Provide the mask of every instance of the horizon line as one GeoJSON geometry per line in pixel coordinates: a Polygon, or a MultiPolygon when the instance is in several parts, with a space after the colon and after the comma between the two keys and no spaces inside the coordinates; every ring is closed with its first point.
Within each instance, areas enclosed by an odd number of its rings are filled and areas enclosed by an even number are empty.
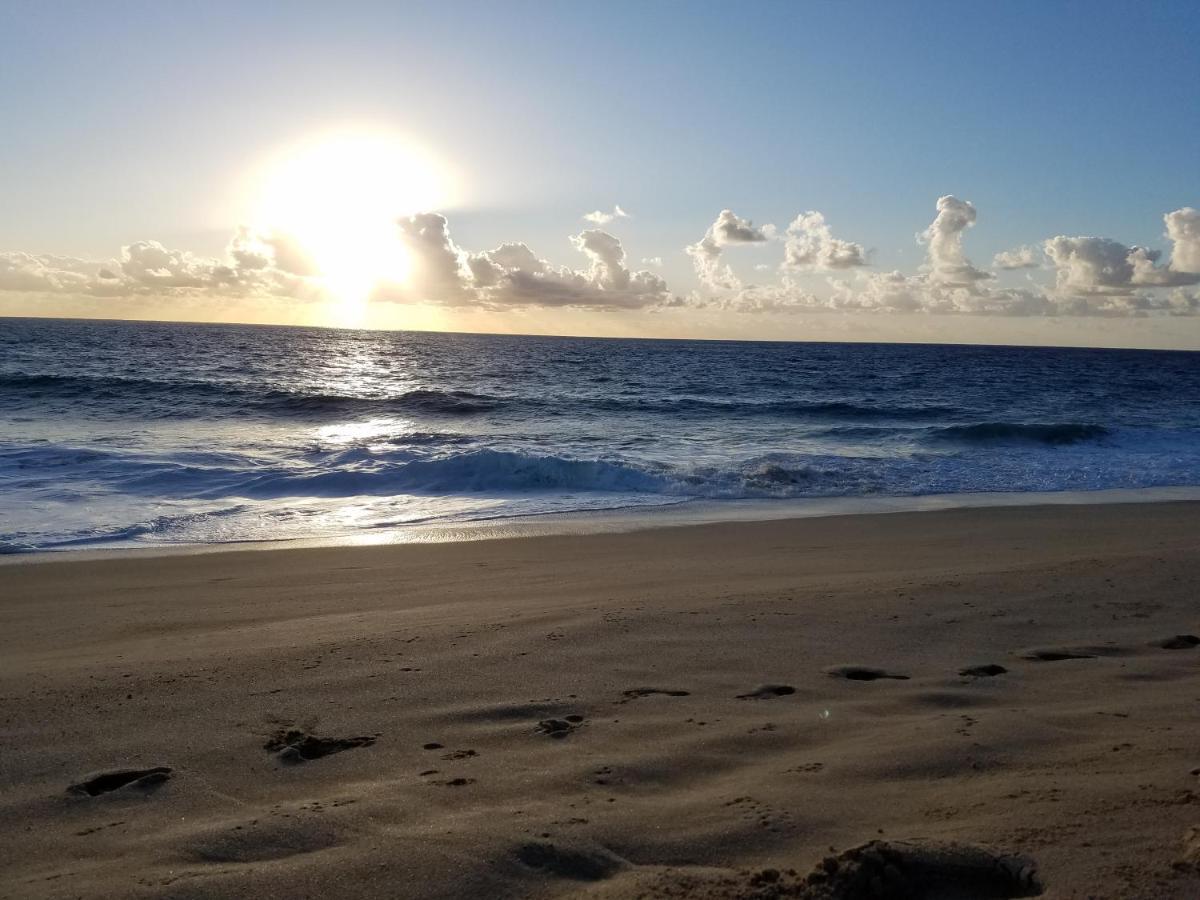
{"type": "Polygon", "coordinates": [[[439,334],[484,337],[519,337],[569,340],[682,342],[697,343],[852,345],[870,345],[928,347],[963,347],[1062,350],[1093,350],[1171,353],[1200,353],[1200,348],[1177,348],[1118,346],[1114,345],[997,343],[958,341],[825,340],[633,336],[618,336],[516,332],[457,331],[446,329],[352,327],[310,324],[196,320],[184,319],[129,319],[101,317],[0,315],[0,320],[75,322],[94,322],[116,324],[202,325],[215,327],[272,328],[392,334],[439,334]]]}

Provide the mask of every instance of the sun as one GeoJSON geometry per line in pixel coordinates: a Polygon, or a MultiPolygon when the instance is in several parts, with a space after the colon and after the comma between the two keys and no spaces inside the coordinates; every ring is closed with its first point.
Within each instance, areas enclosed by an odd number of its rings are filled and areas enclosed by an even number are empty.
{"type": "Polygon", "coordinates": [[[287,235],[308,255],[338,305],[337,318],[346,325],[360,320],[372,288],[380,281],[404,282],[408,271],[408,259],[397,237],[396,220],[399,216],[444,208],[453,202],[452,185],[445,166],[417,144],[401,136],[385,132],[358,130],[324,134],[296,143],[270,159],[255,180],[257,189],[253,219],[257,228],[287,235]]]}

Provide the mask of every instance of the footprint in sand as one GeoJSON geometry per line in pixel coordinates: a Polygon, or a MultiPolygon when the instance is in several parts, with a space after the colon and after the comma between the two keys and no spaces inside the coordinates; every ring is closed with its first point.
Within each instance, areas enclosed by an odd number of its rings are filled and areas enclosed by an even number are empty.
{"type": "Polygon", "coordinates": [[[654,695],[661,695],[673,697],[689,696],[690,692],[686,690],[648,687],[629,689],[623,692],[623,699],[618,703],[626,703],[632,700],[654,695]]]}
{"type": "Polygon", "coordinates": [[[579,881],[597,881],[609,878],[630,865],[627,861],[604,849],[562,847],[551,843],[528,843],[518,847],[514,852],[515,859],[525,867],[553,876],[579,881]]]}
{"type": "Polygon", "coordinates": [[[351,749],[370,746],[375,743],[377,736],[361,736],[346,738],[331,738],[319,737],[296,728],[281,728],[274,733],[263,746],[265,750],[275,753],[282,762],[297,763],[314,760],[329,755],[351,749]]]}
{"type": "Polygon", "coordinates": [[[68,792],[83,796],[97,796],[123,788],[139,789],[145,791],[153,790],[172,777],[173,768],[166,766],[155,766],[150,768],[112,770],[94,774],[75,784],[69,785],[68,792]]]}
{"type": "Polygon", "coordinates": [[[301,821],[249,822],[229,828],[209,831],[195,836],[184,850],[185,854],[201,862],[220,864],[265,862],[301,856],[336,846],[340,841],[340,836],[334,828],[311,819],[301,821]]]}
{"type": "Polygon", "coordinates": [[[828,667],[822,670],[826,674],[833,677],[856,681],[871,681],[884,679],[901,680],[908,680],[910,676],[903,674],[891,672],[880,668],[854,665],[828,667]]]}
{"type": "Polygon", "coordinates": [[[806,891],[798,895],[813,900],[848,900],[852,898],[894,897],[899,898],[936,897],[940,900],[976,900],[981,897],[999,900],[1037,896],[1043,892],[1035,863],[1028,858],[996,854],[981,848],[958,844],[923,844],[900,842],[874,841],[822,861],[806,878],[806,891]]]}
{"type": "Polygon", "coordinates": [[[1197,647],[1200,643],[1200,637],[1189,634],[1181,634],[1153,641],[1150,645],[1158,648],[1171,650],[1190,649],[1197,647]]]}
{"type": "Polygon", "coordinates": [[[768,802],[759,800],[750,796],[740,796],[724,803],[724,807],[738,814],[742,821],[773,833],[787,832],[794,830],[794,820],[790,812],[768,802]]]}
{"type": "Polygon", "coordinates": [[[996,664],[984,664],[964,668],[959,671],[960,676],[971,677],[992,677],[1007,673],[1008,670],[1004,667],[996,664]]]}
{"type": "Polygon", "coordinates": [[[536,727],[537,731],[550,737],[558,739],[566,738],[572,732],[582,725],[584,717],[580,715],[569,715],[559,719],[548,719],[540,721],[536,727]]]}
{"type": "Polygon", "coordinates": [[[1200,873],[1200,826],[1192,826],[1184,835],[1182,843],[1182,851],[1175,863],[1175,868],[1187,871],[1192,871],[1200,873]]]}
{"type": "Polygon", "coordinates": [[[1098,645],[1058,646],[1028,648],[1014,652],[1015,657],[1027,660],[1040,662],[1061,661],[1079,659],[1090,659],[1103,656],[1115,656],[1125,654],[1125,649],[1113,644],[1098,645]]]}
{"type": "Polygon", "coordinates": [[[770,699],[783,696],[791,695],[795,693],[795,688],[789,685],[779,684],[765,684],[751,692],[741,695],[737,695],[737,699],[770,699]]]}

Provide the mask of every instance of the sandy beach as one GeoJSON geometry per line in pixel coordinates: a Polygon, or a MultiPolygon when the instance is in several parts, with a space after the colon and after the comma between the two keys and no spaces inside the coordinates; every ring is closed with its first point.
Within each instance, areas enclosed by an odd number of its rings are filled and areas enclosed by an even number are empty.
{"type": "Polygon", "coordinates": [[[951,510],[404,546],[270,550],[97,560],[43,559],[0,567],[0,897],[925,897],[1183,898],[1200,896],[1200,763],[1200,610],[1199,503],[951,510]]]}

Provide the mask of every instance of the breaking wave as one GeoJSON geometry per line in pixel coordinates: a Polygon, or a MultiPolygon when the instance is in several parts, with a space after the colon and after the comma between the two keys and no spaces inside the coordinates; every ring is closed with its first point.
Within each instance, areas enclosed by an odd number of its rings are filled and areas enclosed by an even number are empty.
{"type": "Polygon", "coordinates": [[[670,479],[628,464],[491,450],[477,450],[430,459],[421,459],[358,470],[323,471],[306,474],[268,474],[255,477],[224,489],[228,494],[257,498],[296,496],[326,497],[404,494],[465,494],[487,492],[573,491],[622,493],[665,492],[670,490],[670,479]]]}

